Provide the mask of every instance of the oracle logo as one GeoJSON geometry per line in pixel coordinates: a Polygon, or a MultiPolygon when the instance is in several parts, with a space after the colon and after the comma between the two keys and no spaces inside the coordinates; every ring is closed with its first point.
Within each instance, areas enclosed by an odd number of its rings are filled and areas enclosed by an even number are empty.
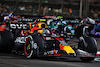
{"type": "MultiPolygon", "coordinates": [[[[30,26],[29,24],[21,23],[22,24],[18,23],[12,23],[8,26],[10,26],[10,29],[14,29],[25,30],[30,29],[30,26]]],[[[34,23],[31,27],[34,27],[35,26],[34,23]]]]}

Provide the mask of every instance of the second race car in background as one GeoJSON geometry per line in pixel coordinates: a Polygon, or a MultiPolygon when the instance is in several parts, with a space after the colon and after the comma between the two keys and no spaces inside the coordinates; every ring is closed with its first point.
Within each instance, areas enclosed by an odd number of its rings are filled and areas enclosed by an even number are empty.
{"type": "Polygon", "coordinates": [[[99,19],[94,21],[96,21],[96,22],[93,27],[93,28],[90,32],[91,36],[92,35],[100,36],[100,20],[99,19]]]}

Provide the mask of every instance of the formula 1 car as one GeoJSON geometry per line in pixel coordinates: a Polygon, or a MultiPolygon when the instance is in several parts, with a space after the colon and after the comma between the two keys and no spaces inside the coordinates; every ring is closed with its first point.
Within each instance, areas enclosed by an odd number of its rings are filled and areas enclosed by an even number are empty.
{"type": "MultiPolygon", "coordinates": [[[[8,14],[6,14],[2,16],[0,16],[0,52],[4,52],[11,53],[14,43],[15,38],[18,36],[20,36],[19,33],[20,35],[20,30],[16,30],[12,29],[9,27],[10,23],[20,23],[18,22],[24,20],[31,21],[29,20],[33,21],[33,19],[30,19],[18,18],[17,15],[15,15],[12,13],[8,14]]],[[[18,27],[20,27],[19,25],[18,27]]]]}
{"type": "Polygon", "coordinates": [[[13,43],[13,35],[8,29],[7,24],[3,22],[4,18],[2,15],[0,18],[0,52],[11,52],[12,51],[13,43]]]}
{"type": "Polygon", "coordinates": [[[96,20],[89,18],[87,18],[82,21],[84,22],[85,20],[85,24],[88,24],[89,28],[89,35],[95,36],[99,36],[100,34],[100,20],[98,19],[94,19],[96,20]]]}
{"type": "MultiPolygon", "coordinates": [[[[93,61],[96,55],[97,49],[97,45],[96,41],[93,37],[85,36],[87,35],[82,35],[79,40],[78,48],[74,48],[67,43],[66,43],[64,39],[60,34],[55,31],[57,30],[52,30],[51,32],[51,29],[46,28],[47,26],[46,24],[42,22],[37,22],[39,23],[35,23],[31,25],[29,22],[30,26],[29,24],[30,27],[29,28],[31,29],[27,30],[23,29],[23,31],[21,28],[21,33],[19,37],[16,38],[14,42],[15,42],[13,50],[14,53],[15,51],[15,53],[23,55],[23,54],[26,55],[27,58],[32,58],[36,56],[37,57],[44,57],[48,56],[57,57],[64,56],[68,56],[81,57],[79,58],[83,61],[93,61]]],[[[14,28],[15,30],[15,27],[11,27],[14,28]]],[[[16,26],[15,24],[14,26],[16,26]]],[[[23,24],[22,26],[24,26],[23,24]]]]}
{"type": "Polygon", "coordinates": [[[90,32],[91,36],[92,35],[100,36],[100,23],[96,23],[93,27],[94,27],[90,32]]]}
{"type": "MultiPolygon", "coordinates": [[[[58,17],[54,16],[45,16],[41,19],[39,19],[47,24],[47,28],[53,28],[57,29],[62,26],[63,30],[62,28],[63,32],[66,31],[64,32],[69,33],[66,35],[74,36],[75,31],[71,24],[72,23],[78,23],[78,20],[73,19],[75,20],[70,20],[70,18],[67,18],[67,21],[65,18],[64,20],[62,16],[56,16],[58,17]],[[66,30],[64,30],[64,29],[65,29],[66,30]]],[[[61,33],[61,32],[60,31],[60,33],[61,33]]]]}
{"type": "MultiPolygon", "coordinates": [[[[47,19],[46,24],[47,24],[47,28],[57,29],[59,33],[65,34],[64,35],[67,35],[68,37],[67,40],[68,40],[68,38],[70,39],[71,38],[74,36],[75,31],[71,24],[68,24],[64,19],[58,18],[57,17],[53,17],[53,19],[50,19],[51,18],[47,19]],[[66,32],[64,33],[64,32],[66,32]],[[69,35],[69,36],[68,35],[69,35]]],[[[49,16],[48,16],[49,17],[49,16]]]]}

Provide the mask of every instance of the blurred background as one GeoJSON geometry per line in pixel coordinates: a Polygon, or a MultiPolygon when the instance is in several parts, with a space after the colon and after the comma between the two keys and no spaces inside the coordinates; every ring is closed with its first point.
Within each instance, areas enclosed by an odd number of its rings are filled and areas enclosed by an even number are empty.
{"type": "Polygon", "coordinates": [[[27,15],[40,16],[48,15],[49,16],[54,16],[61,15],[67,17],[81,17],[79,18],[87,17],[96,18],[100,18],[100,8],[99,10],[100,4],[100,0],[0,0],[0,14],[5,13],[13,12],[17,14],[23,15],[27,15]]]}

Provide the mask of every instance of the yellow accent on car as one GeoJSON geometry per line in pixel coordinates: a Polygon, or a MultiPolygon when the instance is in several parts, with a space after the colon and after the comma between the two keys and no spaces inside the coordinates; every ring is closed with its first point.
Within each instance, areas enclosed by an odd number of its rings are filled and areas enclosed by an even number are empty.
{"type": "Polygon", "coordinates": [[[28,47],[29,50],[31,45],[31,44],[29,44],[28,47]]]}
{"type": "Polygon", "coordinates": [[[33,24],[29,23],[29,29],[32,29],[32,25],[33,24]]]}
{"type": "Polygon", "coordinates": [[[75,53],[75,51],[69,46],[64,46],[64,50],[69,54],[70,53],[75,53]]]}
{"type": "Polygon", "coordinates": [[[42,25],[45,25],[44,29],[45,28],[47,27],[46,23],[39,23],[38,26],[39,28],[43,28],[42,25]]]}
{"type": "Polygon", "coordinates": [[[46,21],[46,19],[39,19],[36,21],[46,21]]]}
{"type": "Polygon", "coordinates": [[[39,31],[37,32],[42,34],[43,30],[37,30],[39,31]]]}
{"type": "Polygon", "coordinates": [[[71,33],[66,33],[69,35],[71,35],[71,33]]]}

